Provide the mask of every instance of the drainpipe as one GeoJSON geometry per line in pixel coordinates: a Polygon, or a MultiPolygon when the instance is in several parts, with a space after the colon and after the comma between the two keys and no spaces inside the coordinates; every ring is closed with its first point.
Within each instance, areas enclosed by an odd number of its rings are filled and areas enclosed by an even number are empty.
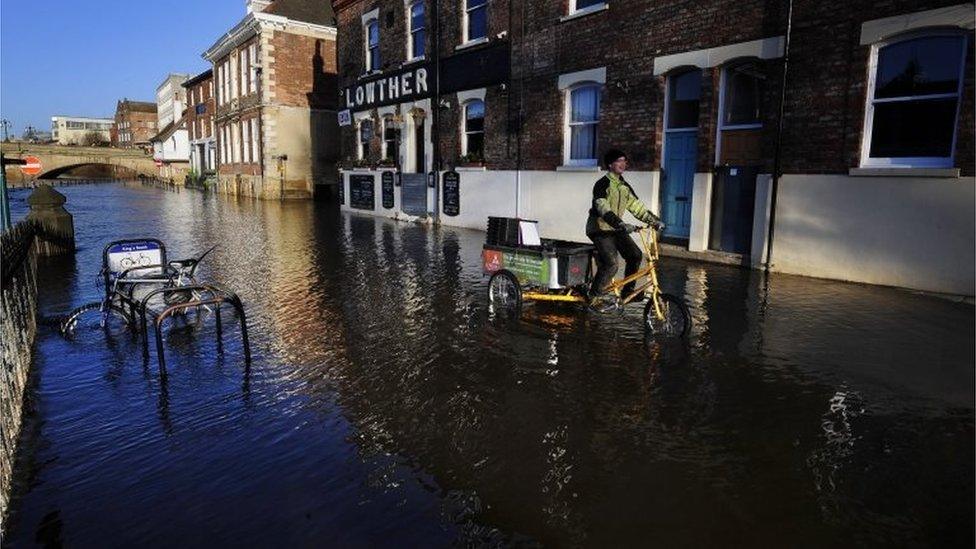
{"type": "MultiPolygon", "coordinates": [[[[524,81],[524,71],[521,71],[519,79],[518,110],[516,120],[516,186],[515,209],[515,218],[521,217],[521,200],[522,184],[521,180],[522,162],[522,148],[524,81]]],[[[522,11],[520,21],[520,39],[522,39],[524,44],[526,2],[521,3],[522,11]]],[[[512,69],[515,65],[514,60],[514,31],[511,35],[509,44],[510,52],[510,75],[512,69]]],[[[512,25],[512,4],[515,0],[509,0],[510,13],[509,20],[509,24],[512,25]]]]}
{"type": "Polygon", "coordinates": [[[793,0],[788,0],[787,27],[785,38],[782,77],[778,115],[774,157],[770,203],[770,216],[767,231],[766,245],[767,245],[764,270],[767,282],[771,266],[778,188],[780,174],[782,139],[784,124],[785,102],[787,87],[793,12],[793,0]]]}
{"type": "MultiPolygon", "coordinates": [[[[434,72],[435,76],[434,95],[432,106],[432,124],[431,139],[433,144],[432,167],[435,174],[435,185],[434,189],[435,201],[438,210],[440,209],[439,192],[439,172],[442,168],[441,164],[439,120],[440,103],[441,55],[440,48],[441,34],[441,27],[439,19],[439,0],[432,0],[432,19],[434,26],[434,72]]],[[[434,212],[435,220],[439,215],[439,211],[434,212]]]]}

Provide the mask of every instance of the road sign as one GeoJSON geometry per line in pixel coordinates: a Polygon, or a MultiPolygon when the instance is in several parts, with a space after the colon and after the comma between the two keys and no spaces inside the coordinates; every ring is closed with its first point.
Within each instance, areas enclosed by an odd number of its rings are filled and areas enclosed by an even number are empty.
{"type": "Polygon", "coordinates": [[[39,174],[42,170],[41,160],[34,156],[27,156],[23,158],[25,163],[20,168],[23,174],[31,176],[39,174]]]}
{"type": "Polygon", "coordinates": [[[157,167],[161,167],[163,165],[163,161],[159,159],[155,159],[155,164],[157,167]]]}

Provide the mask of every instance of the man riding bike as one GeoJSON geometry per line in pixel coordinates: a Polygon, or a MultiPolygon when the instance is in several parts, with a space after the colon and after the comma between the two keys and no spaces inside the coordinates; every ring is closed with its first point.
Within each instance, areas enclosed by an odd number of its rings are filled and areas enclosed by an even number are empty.
{"type": "MultiPolygon", "coordinates": [[[[628,234],[637,228],[622,221],[623,211],[628,211],[637,219],[657,230],[663,229],[664,225],[639,199],[631,186],[622,178],[628,164],[626,153],[617,149],[610,149],[603,158],[607,173],[594,184],[592,204],[586,224],[586,234],[594,243],[597,253],[597,270],[590,289],[591,301],[598,297],[616,273],[618,268],[617,255],[622,255],[625,261],[625,277],[635,273],[640,267],[644,255],[628,234]]],[[[622,289],[622,296],[630,295],[636,283],[632,281],[622,289]]],[[[632,301],[641,301],[645,296],[638,296],[632,301]]]]}

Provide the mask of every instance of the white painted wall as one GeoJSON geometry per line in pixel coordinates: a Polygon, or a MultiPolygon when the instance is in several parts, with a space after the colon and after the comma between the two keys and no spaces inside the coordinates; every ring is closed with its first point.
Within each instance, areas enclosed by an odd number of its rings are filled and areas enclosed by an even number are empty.
{"type": "Polygon", "coordinates": [[[976,178],[852,177],[841,175],[785,175],[779,183],[773,245],[772,269],[780,272],[972,296],[976,285],[976,247],[973,242],[976,226],[976,178]]]}

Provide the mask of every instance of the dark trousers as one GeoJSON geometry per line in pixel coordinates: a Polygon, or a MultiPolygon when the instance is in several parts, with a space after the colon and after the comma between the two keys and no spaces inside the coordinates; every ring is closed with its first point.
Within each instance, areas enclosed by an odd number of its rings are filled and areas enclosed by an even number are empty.
{"type": "MultiPolygon", "coordinates": [[[[618,253],[625,259],[625,276],[629,276],[639,270],[643,257],[643,253],[629,235],[624,233],[598,233],[589,235],[595,246],[597,254],[597,271],[592,283],[590,294],[595,295],[603,291],[606,285],[610,283],[618,269],[618,253]]],[[[622,295],[626,296],[634,290],[635,282],[629,282],[622,290],[622,295]]]]}

